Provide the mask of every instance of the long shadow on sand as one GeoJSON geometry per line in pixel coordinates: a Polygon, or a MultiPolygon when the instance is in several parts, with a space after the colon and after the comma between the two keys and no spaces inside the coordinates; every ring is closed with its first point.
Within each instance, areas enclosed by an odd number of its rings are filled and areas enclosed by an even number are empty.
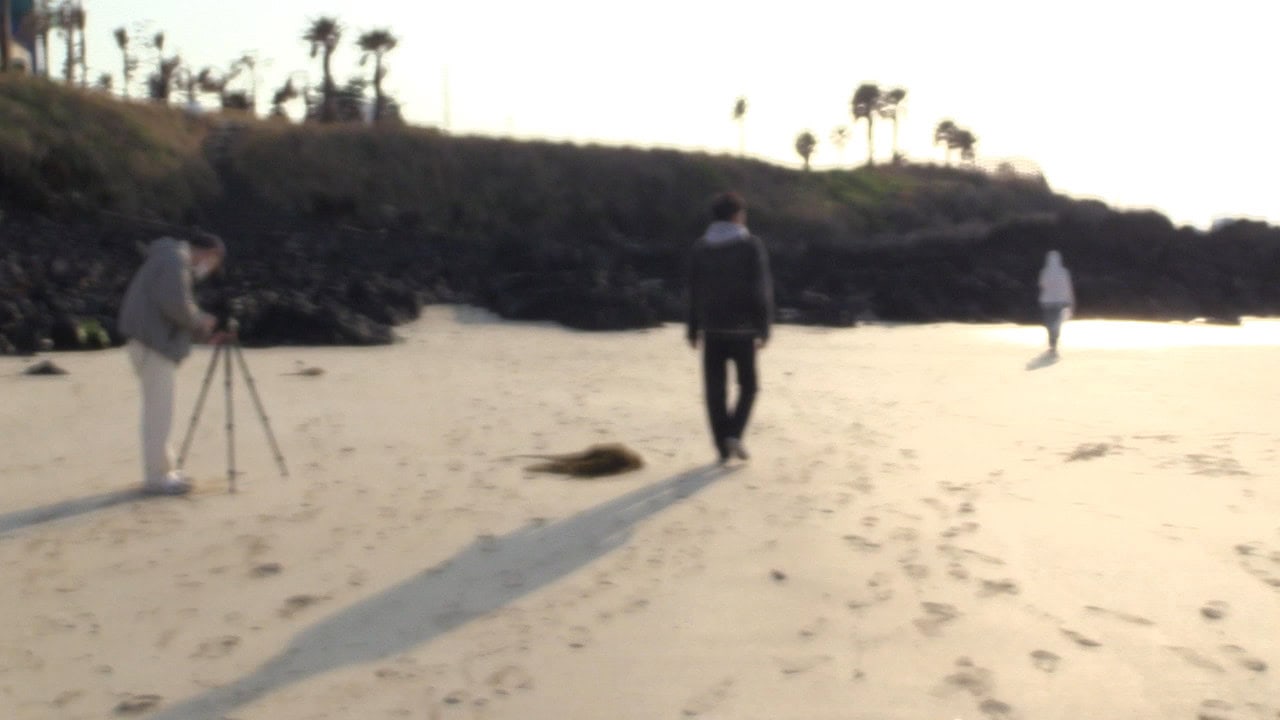
{"type": "Polygon", "coordinates": [[[569,518],[541,526],[527,527],[498,538],[476,541],[445,562],[327,618],[300,633],[285,650],[252,673],[228,685],[216,688],[152,715],[151,720],[217,719],[281,688],[334,669],[399,655],[552,583],[626,543],[633,526],[707,487],[731,471],[712,466],[691,470],[637,490],[569,518]]]}
{"type": "Polygon", "coordinates": [[[90,497],[75,499],[40,507],[16,511],[0,515],[0,538],[7,533],[50,522],[62,520],[132,502],[155,497],[144,493],[137,488],[106,493],[90,497]]]}

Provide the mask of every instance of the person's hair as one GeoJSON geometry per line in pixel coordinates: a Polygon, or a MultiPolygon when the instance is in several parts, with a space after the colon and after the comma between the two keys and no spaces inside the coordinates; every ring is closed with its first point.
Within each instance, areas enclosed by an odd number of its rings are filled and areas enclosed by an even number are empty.
{"type": "Polygon", "coordinates": [[[226,252],[225,244],[220,237],[210,232],[200,230],[190,231],[186,239],[191,249],[207,251],[213,251],[225,256],[226,252]]]}
{"type": "Polygon", "coordinates": [[[742,196],[735,192],[725,192],[715,197],[711,205],[711,212],[714,219],[721,221],[730,221],[740,212],[746,209],[746,203],[742,196]]]}

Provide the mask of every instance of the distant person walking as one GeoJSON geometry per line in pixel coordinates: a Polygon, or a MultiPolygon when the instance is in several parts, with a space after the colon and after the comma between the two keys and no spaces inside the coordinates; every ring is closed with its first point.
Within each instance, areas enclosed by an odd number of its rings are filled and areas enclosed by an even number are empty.
{"type": "Polygon", "coordinates": [[[746,203],[737,193],[725,193],[716,197],[711,207],[713,222],[692,248],[688,276],[689,307],[687,337],[692,348],[702,344],[705,397],[714,444],[722,465],[732,457],[747,461],[749,457],[742,441],[758,388],[756,352],[769,341],[773,309],[772,282],[767,253],[761,240],[750,233],[746,225],[746,203]],[[733,362],[739,391],[735,408],[727,405],[727,366],[733,362]]]}
{"type": "Polygon", "coordinates": [[[129,284],[119,317],[119,329],[128,338],[127,351],[141,385],[142,403],[142,440],[145,492],[157,494],[184,494],[191,489],[190,481],[173,469],[174,459],[169,442],[174,406],[175,377],[178,364],[188,356],[194,340],[221,341],[221,336],[215,334],[216,318],[200,310],[194,300],[193,285],[217,269],[225,257],[225,247],[219,237],[200,233],[187,242],[164,237],[151,243],[146,259],[129,284]]]}
{"type": "Polygon", "coordinates": [[[1045,264],[1040,273],[1039,280],[1040,295],[1039,300],[1043,314],[1044,323],[1048,332],[1049,350],[1050,354],[1056,356],[1062,323],[1074,312],[1075,296],[1070,271],[1063,265],[1061,255],[1057,250],[1047,252],[1045,264]]]}

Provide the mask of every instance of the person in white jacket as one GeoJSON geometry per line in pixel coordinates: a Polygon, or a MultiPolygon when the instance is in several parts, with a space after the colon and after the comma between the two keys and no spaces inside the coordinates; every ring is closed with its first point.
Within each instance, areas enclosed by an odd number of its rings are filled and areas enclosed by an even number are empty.
{"type": "Polygon", "coordinates": [[[1040,273],[1039,280],[1040,295],[1039,300],[1043,313],[1044,323],[1048,332],[1049,352],[1056,355],[1062,323],[1074,312],[1075,296],[1070,271],[1063,265],[1061,254],[1054,250],[1047,253],[1045,264],[1040,273]]]}

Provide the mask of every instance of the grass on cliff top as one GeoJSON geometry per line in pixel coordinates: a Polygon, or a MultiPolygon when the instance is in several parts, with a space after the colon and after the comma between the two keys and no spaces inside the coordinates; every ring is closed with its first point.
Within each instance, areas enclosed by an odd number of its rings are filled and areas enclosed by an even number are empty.
{"type": "Polygon", "coordinates": [[[216,191],[216,178],[199,151],[209,123],[173,110],[141,102],[125,103],[97,92],[69,88],[41,79],[12,75],[0,77],[0,203],[33,211],[57,213],[97,209],[178,217],[216,191]]]}
{"type": "MultiPolygon", "coordinates": [[[[974,222],[995,222],[1015,215],[1052,209],[1062,202],[1041,183],[960,169],[913,165],[808,172],[726,155],[447,135],[427,128],[297,125],[237,118],[245,125],[229,155],[239,181],[235,192],[248,188],[274,223],[315,218],[373,226],[409,221],[433,235],[499,240],[512,237],[568,243],[597,237],[609,242],[682,243],[703,229],[708,199],[720,190],[737,189],[748,198],[753,226],[762,233],[793,237],[804,243],[845,242],[974,222]]],[[[199,116],[145,102],[129,102],[39,79],[0,76],[0,205],[48,213],[101,210],[171,219],[201,216],[230,184],[218,177],[201,150],[208,133],[222,120],[218,115],[199,116]]]]}

